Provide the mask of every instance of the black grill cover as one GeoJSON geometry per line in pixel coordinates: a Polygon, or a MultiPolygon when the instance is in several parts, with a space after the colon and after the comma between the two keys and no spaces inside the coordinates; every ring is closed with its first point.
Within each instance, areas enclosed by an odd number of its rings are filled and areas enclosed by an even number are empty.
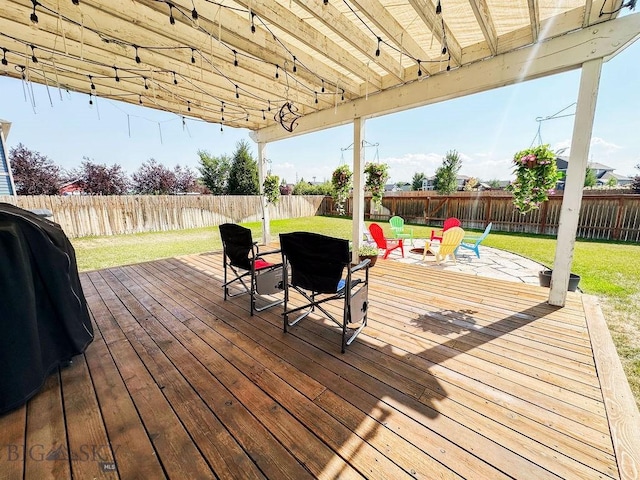
{"type": "Polygon", "coordinates": [[[6,203],[0,203],[0,414],[22,405],[41,388],[46,378],[56,367],[69,361],[73,356],[83,352],[93,338],[93,329],[79,279],[74,249],[59,225],[44,219],[30,212],[6,203]]]}

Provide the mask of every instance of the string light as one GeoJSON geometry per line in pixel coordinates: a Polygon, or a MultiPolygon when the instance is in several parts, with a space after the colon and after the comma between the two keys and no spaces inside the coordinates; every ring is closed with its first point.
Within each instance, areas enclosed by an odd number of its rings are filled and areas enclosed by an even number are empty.
{"type": "Polygon", "coordinates": [[[187,111],[190,112],[191,110],[190,101],[187,101],[187,111]]]}
{"type": "Polygon", "coordinates": [[[7,66],[8,64],[8,62],[6,58],[6,55],[8,51],[6,48],[2,47],[3,55],[3,57],[1,61],[2,65],[7,66]]]}
{"type": "Polygon", "coordinates": [[[88,77],[90,81],[90,86],[91,90],[94,90],[94,92],[96,88],[94,82],[93,83],[93,78],[90,74],[88,77]]]}
{"type": "Polygon", "coordinates": [[[442,12],[442,8],[440,0],[437,1],[436,10],[436,14],[441,14],[442,12]]]}
{"type": "Polygon", "coordinates": [[[142,97],[143,96],[139,95],[139,104],[142,105],[143,105],[142,97]]]}
{"type": "Polygon", "coordinates": [[[31,47],[32,54],[31,59],[33,63],[38,63],[38,60],[36,56],[35,55],[35,48],[37,48],[33,45],[29,45],[30,49],[31,47]]]}
{"type": "MultiPolygon", "coordinates": [[[[175,47],[147,46],[142,47],[138,45],[132,44],[117,38],[112,38],[108,35],[88,26],[74,20],[70,20],[65,17],[65,19],[77,25],[85,30],[92,32],[99,36],[104,43],[112,43],[122,47],[130,46],[134,48],[135,52],[135,60],[137,64],[141,64],[140,49],[154,49],[191,48],[191,63],[195,63],[195,55],[197,48],[188,46],[175,47]]],[[[314,90],[311,86],[303,85],[301,86],[307,89],[309,93],[313,92],[313,100],[315,104],[319,104],[318,95],[320,92],[325,93],[328,85],[335,85],[336,91],[338,87],[333,81],[326,85],[327,81],[319,75],[307,68],[301,63],[300,65],[306,69],[319,80],[321,81],[321,89],[314,90]]],[[[178,9],[178,12],[185,16],[189,15],[188,10],[183,11],[181,7],[168,0],[158,0],[169,5],[170,23],[175,24],[174,9],[178,9]]],[[[268,25],[265,25],[266,30],[271,33],[276,41],[282,44],[284,48],[293,60],[292,72],[297,73],[298,67],[298,61],[297,57],[293,55],[291,51],[288,50],[287,46],[280,41],[275,34],[271,32],[268,25]]],[[[138,73],[136,74],[135,70],[131,70],[131,72],[134,76],[139,78],[142,77],[145,90],[150,89],[149,79],[147,76],[143,76],[138,73]]],[[[249,8],[247,11],[250,16],[251,24],[255,27],[258,20],[264,25],[259,15],[256,18],[256,14],[249,8]]],[[[243,53],[239,52],[228,45],[222,45],[232,51],[234,55],[234,66],[238,66],[239,55],[243,55],[243,53]]],[[[177,73],[174,71],[147,69],[152,72],[152,77],[155,70],[161,73],[170,73],[173,75],[174,85],[178,85],[177,73]]],[[[31,0],[33,5],[33,15],[37,18],[37,7],[39,6],[49,10],[36,0],[31,0]]],[[[119,68],[115,66],[111,66],[114,70],[115,81],[120,83],[119,68]]],[[[240,85],[232,82],[235,88],[236,99],[240,99],[239,90],[243,87],[240,85]]],[[[249,115],[252,115],[255,109],[257,116],[261,110],[264,117],[264,109],[254,108],[249,108],[249,115]]],[[[257,96],[253,96],[257,99],[263,101],[261,102],[267,101],[268,105],[267,109],[270,113],[271,109],[270,99],[265,98],[261,99],[257,96]]],[[[3,49],[3,55],[0,60],[2,60],[2,64],[8,64],[6,58],[7,49],[3,49]]],[[[194,20],[198,20],[198,14],[194,6],[191,15],[194,20]]],[[[249,57],[252,59],[259,62],[270,63],[273,65],[273,63],[260,58],[249,57]]],[[[203,27],[194,24],[194,27],[206,33],[208,33],[203,27]]],[[[212,96],[211,94],[194,85],[194,87],[202,91],[205,95],[212,96]]],[[[344,101],[345,88],[341,88],[341,99],[344,101]]],[[[34,62],[38,61],[34,52],[32,49],[32,58],[34,62]]],[[[276,78],[279,78],[279,65],[276,65],[276,78]]],[[[72,4],[79,5],[79,0],[72,0],[72,4]]],[[[217,72],[228,80],[230,80],[224,73],[217,72]]],[[[157,84],[160,89],[167,89],[161,84],[157,84]]],[[[55,50],[51,50],[51,54],[59,54],[55,50]]],[[[203,56],[202,55],[202,60],[212,63],[203,56]]],[[[54,63],[53,67],[59,70],[61,68],[56,67],[54,63]]],[[[215,65],[212,64],[212,68],[216,68],[218,70],[215,65]]],[[[299,81],[294,79],[295,83],[300,83],[299,81]]],[[[41,47],[32,46],[32,48],[41,48],[41,47]]],[[[110,65],[101,65],[108,68],[110,65]]],[[[285,75],[288,76],[287,72],[285,67],[285,75]]],[[[49,51],[46,47],[43,51],[49,51]]],[[[135,78],[126,76],[124,78],[135,78]]],[[[325,6],[329,2],[325,1],[325,6]]],[[[30,44],[24,42],[27,46],[30,44]]],[[[93,84],[93,79],[91,79],[91,83],[93,84]]],[[[38,56],[42,58],[42,54],[38,56]]],[[[114,95],[119,97],[119,94],[114,95]]],[[[384,40],[380,39],[383,43],[384,40]]],[[[57,15],[60,15],[59,11],[57,15]]],[[[25,57],[29,57],[25,55],[25,57]]]]}
{"type": "Polygon", "coordinates": [[[417,74],[418,76],[422,76],[421,64],[421,60],[417,60],[418,66],[418,70],[417,74]]]}
{"type": "Polygon", "coordinates": [[[378,57],[380,56],[380,44],[382,40],[381,37],[377,37],[377,48],[375,52],[375,56],[378,57]]]}
{"type": "Polygon", "coordinates": [[[255,33],[256,29],[254,22],[255,13],[251,13],[251,32],[254,33],[255,33]]]}
{"type": "Polygon", "coordinates": [[[32,22],[37,24],[38,22],[38,17],[36,13],[36,7],[40,4],[36,1],[38,0],[32,0],[33,7],[33,11],[30,16],[31,23],[32,22]]]}
{"type": "Polygon", "coordinates": [[[265,120],[266,120],[265,112],[263,108],[262,113],[262,119],[265,120]]]}
{"type": "Polygon", "coordinates": [[[89,93],[89,105],[92,106],[93,104],[92,95],[93,94],[89,93]]]}
{"type": "Polygon", "coordinates": [[[442,53],[443,55],[447,54],[447,48],[445,44],[442,49],[442,53]]]}

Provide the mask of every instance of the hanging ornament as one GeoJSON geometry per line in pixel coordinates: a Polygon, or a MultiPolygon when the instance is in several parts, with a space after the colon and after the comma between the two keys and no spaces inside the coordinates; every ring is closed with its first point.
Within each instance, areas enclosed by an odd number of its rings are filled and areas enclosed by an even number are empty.
{"type": "Polygon", "coordinates": [[[292,132],[297,125],[297,121],[301,116],[297,113],[299,109],[289,102],[285,102],[276,114],[273,119],[280,124],[287,132],[292,132]]]}

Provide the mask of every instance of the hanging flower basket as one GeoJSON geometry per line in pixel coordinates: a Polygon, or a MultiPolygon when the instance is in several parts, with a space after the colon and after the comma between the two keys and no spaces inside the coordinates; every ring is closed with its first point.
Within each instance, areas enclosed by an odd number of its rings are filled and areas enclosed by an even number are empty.
{"type": "Polygon", "coordinates": [[[548,200],[549,194],[553,192],[561,175],[558,171],[556,163],[556,154],[546,144],[523,150],[515,154],[513,161],[516,178],[507,188],[513,195],[513,203],[522,215],[539,208],[540,204],[548,200]]]}
{"type": "Polygon", "coordinates": [[[333,197],[335,202],[337,210],[340,216],[345,214],[345,210],[344,206],[350,194],[352,178],[353,175],[348,165],[342,165],[335,169],[332,175],[332,184],[334,191],[333,197]]]}
{"type": "Polygon", "coordinates": [[[366,175],[365,188],[371,192],[373,204],[377,206],[381,204],[384,192],[384,187],[389,177],[388,170],[388,165],[384,163],[366,163],[364,171],[366,175]]]}
{"type": "Polygon", "coordinates": [[[263,184],[263,191],[268,203],[275,204],[278,202],[280,194],[279,181],[279,177],[275,175],[269,174],[265,176],[263,184]]]}

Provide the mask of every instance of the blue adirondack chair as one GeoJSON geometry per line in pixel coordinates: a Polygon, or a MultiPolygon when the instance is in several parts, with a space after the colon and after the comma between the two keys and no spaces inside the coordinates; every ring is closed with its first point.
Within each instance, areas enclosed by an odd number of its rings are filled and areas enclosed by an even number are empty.
{"type": "Polygon", "coordinates": [[[492,227],[492,223],[489,223],[485,229],[481,236],[477,237],[466,236],[460,244],[458,248],[463,248],[468,249],[474,251],[477,257],[480,258],[479,246],[482,241],[487,237],[492,227]]]}

